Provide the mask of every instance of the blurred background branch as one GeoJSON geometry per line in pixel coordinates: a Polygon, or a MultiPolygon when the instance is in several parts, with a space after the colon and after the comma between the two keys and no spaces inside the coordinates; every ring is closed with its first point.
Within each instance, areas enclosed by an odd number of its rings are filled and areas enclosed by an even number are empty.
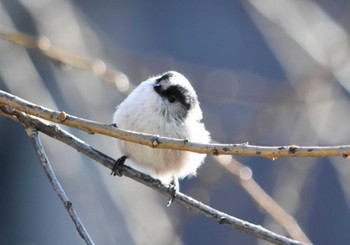
{"type": "Polygon", "coordinates": [[[134,88],[130,84],[126,75],[119,71],[107,68],[106,64],[101,60],[97,59],[93,60],[68,51],[57,47],[52,44],[49,38],[45,37],[41,37],[37,39],[32,38],[22,33],[11,31],[5,31],[3,26],[0,30],[0,38],[8,41],[14,44],[22,46],[27,48],[34,49],[41,53],[47,57],[60,64],[70,67],[78,68],[83,70],[92,72],[95,75],[106,81],[115,83],[117,88],[122,92],[129,93],[134,88]]]}

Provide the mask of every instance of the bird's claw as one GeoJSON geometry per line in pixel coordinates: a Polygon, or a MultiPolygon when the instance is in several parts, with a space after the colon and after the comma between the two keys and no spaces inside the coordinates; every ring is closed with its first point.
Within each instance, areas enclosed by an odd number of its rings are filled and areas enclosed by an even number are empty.
{"type": "Polygon", "coordinates": [[[116,175],[121,176],[122,176],[121,166],[122,167],[124,165],[125,161],[127,158],[126,156],[123,156],[118,159],[117,160],[114,165],[111,172],[111,175],[116,176],[116,175]]]}
{"type": "Polygon", "coordinates": [[[169,190],[171,194],[171,196],[169,200],[168,199],[167,207],[169,207],[173,202],[178,193],[178,181],[176,177],[173,177],[171,183],[170,181],[169,190]]]}

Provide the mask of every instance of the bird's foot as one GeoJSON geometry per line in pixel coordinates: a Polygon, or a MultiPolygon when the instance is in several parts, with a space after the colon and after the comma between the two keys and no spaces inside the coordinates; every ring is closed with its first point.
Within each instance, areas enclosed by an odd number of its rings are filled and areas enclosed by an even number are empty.
{"type": "Polygon", "coordinates": [[[126,159],[127,159],[127,156],[123,156],[118,159],[117,160],[114,165],[111,172],[111,175],[116,176],[116,175],[121,176],[122,176],[122,173],[121,168],[124,164],[126,159]]]}
{"type": "Polygon", "coordinates": [[[173,176],[171,181],[169,185],[169,190],[171,194],[171,196],[167,204],[167,207],[169,207],[173,202],[178,193],[179,189],[179,183],[177,177],[173,176]]]}

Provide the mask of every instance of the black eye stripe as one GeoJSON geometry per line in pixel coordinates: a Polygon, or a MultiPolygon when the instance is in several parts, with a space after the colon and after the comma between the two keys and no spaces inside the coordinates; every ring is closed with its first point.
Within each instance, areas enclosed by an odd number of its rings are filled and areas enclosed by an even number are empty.
{"type": "Polygon", "coordinates": [[[162,92],[162,96],[166,97],[169,101],[169,99],[171,96],[175,96],[177,101],[178,101],[188,109],[190,109],[193,102],[193,100],[189,91],[186,89],[178,85],[175,85],[171,86],[162,92]]]}
{"type": "Polygon", "coordinates": [[[156,79],[156,84],[158,84],[163,80],[168,80],[169,78],[174,76],[174,74],[169,72],[164,74],[160,77],[161,78],[156,79]]]}

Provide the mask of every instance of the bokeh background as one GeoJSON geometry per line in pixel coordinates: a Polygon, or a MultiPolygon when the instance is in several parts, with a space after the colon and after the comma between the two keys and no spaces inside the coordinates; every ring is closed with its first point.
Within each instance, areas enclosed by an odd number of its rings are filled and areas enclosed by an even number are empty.
{"type": "MultiPolygon", "coordinates": [[[[350,79],[350,2],[342,0],[296,1],[289,0],[205,1],[142,1],[104,0],[100,1],[4,0],[0,2],[0,26],[23,32],[33,37],[47,36],[54,45],[83,56],[104,60],[108,67],[120,71],[114,82],[107,82],[91,73],[53,62],[35,50],[29,50],[0,39],[0,88],[30,101],[52,109],[58,109],[88,119],[109,123],[115,108],[132,88],[151,76],[169,70],[180,71],[191,81],[198,94],[207,127],[215,140],[224,143],[247,143],[261,145],[341,145],[350,143],[350,79]]],[[[164,207],[168,198],[127,178],[110,177],[110,171],[59,142],[42,135],[43,143],[56,173],[86,227],[96,244],[268,244],[249,235],[217,224],[175,203],[169,208],[164,207]]],[[[249,157],[236,157],[251,168],[255,179],[283,208],[293,215],[314,244],[346,244],[350,239],[350,161],[342,158],[300,158],[271,160],[249,157]]],[[[84,244],[42,170],[32,146],[21,125],[0,116],[0,244],[84,244]]],[[[234,177],[208,157],[197,178],[181,181],[181,190],[213,207],[250,222],[261,225],[281,234],[286,232],[257,206],[240,186],[234,177]]],[[[67,129],[96,148],[117,158],[112,138],[67,129]]]]}

